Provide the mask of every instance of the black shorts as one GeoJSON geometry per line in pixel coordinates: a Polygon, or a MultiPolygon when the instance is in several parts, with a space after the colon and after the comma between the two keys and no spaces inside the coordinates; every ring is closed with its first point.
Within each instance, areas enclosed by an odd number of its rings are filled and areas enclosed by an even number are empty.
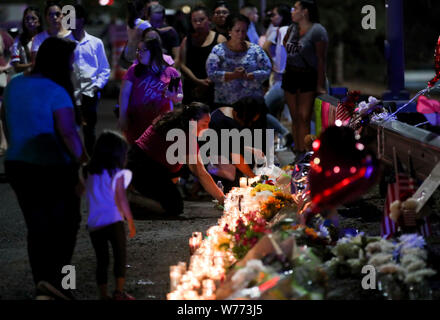
{"type": "Polygon", "coordinates": [[[309,92],[315,92],[317,87],[317,73],[315,70],[297,71],[289,70],[287,67],[285,73],[283,74],[282,85],[282,89],[292,94],[296,94],[298,91],[302,93],[309,92]]]}

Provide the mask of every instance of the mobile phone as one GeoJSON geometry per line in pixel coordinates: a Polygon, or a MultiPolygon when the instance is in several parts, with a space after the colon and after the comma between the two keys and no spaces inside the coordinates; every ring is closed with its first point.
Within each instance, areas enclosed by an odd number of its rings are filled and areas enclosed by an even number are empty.
{"type": "Polygon", "coordinates": [[[180,81],[180,77],[173,77],[173,79],[172,77],[168,86],[168,90],[170,91],[174,91],[178,89],[180,81]]]}

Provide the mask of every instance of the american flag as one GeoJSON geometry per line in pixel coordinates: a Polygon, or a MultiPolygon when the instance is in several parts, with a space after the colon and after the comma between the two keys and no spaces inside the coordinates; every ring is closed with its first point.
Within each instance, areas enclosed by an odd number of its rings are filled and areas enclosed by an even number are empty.
{"type": "MultiPolygon", "coordinates": [[[[381,236],[386,239],[391,238],[397,231],[397,226],[395,222],[390,218],[390,205],[396,200],[403,201],[410,197],[415,193],[417,189],[417,185],[414,177],[404,172],[399,161],[398,163],[398,173],[396,178],[395,176],[395,182],[388,184],[387,190],[387,194],[384,209],[384,213],[381,225],[381,236]]],[[[419,231],[424,237],[431,236],[431,230],[429,222],[427,218],[424,217],[425,223],[419,227],[419,231]]],[[[412,162],[410,162],[410,166],[412,167],[412,162]]],[[[411,167],[411,172],[414,172],[411,167]]]]}
{"type": "Polygon", "coordinates": [[[347,109],[343,103],[339,103],[336,110],[336,116],[335,121],[338,120],[340,120],[344,126],[348,124],[350,119],[352,115],[350,111],[348,110],[347,109]]]}

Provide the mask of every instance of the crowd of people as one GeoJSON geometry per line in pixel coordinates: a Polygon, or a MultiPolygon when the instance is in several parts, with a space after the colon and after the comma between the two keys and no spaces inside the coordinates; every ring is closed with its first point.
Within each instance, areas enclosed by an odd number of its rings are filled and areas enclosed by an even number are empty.
{"type": "MultiPolygon", "coordinates": [[[[226,191],[237,185],[240,176],[253,177],[252,164],[246,163],[241,149],[239,154],[228,154],[234,165],[204,165],[199,152],[199,144],[194,151],[187,145],[187,158],[193,156],[197,161],[171,164],[167,161],[167,150],[172,143],[165,138],[170,129],[182,129],[190,139],[203,135],[204,129],[273,129],[300,158],[305,152],[304,138],[309,133],[314,96],[325,92],[326,53],[328,40],[325,28],[320,24],[316,3],[312,0],[296,1],[292,4],[280,4],[269,10],[266,31],[260,35],[258,9],[248,3],[235,14],[225,1],[219,1],[212,10],[202,6],[195,6],[189,15],[191,29],[184,36],[166,23],[165,8],[156,0],[128,0],[127,5],[127,42],[118,63],[127,70],[120,86],[118,120],[120,132],[106,131],[96,139],[95,131],[100,94],[109,79],[111,70],[102,40],[86,32],[87,12],[81,5],[75,5],[76,29],[66,30],[62,23],[62,7],[59,1],[49,0],[41,14],[37,7],[29,7],[24,11],[21,34],[14,40],[4,32],[0,32],[0,74],[8,79],[0,80],[2,91],[1,120],[5,137],[1,136],[2,148],[5,152],[5,176],[15,192],[27,225],[29,258],[38,297],[72,298],[71,292],[61,287],[61,268],[71,262],[80,221],[80,199],[84,193],[88,201],[89,214],[87,225],[97,261],[96,276],[100,299],[110,299],[107,288],[107,271],[109,263],[108,243],[113,247],[115,284],[114,299],[133,299],[124,289],[126,242],[123,220],[128,220],[129,236],[134,237],[136,232],[126,193],[126,189],[159,202],[164,215],[177,216],[183,213],[183,197],[176,184],[180,175],[191,173],[205,190],[222,205],[226,191]],[[292,123],[291,132],[280,123],[280,114],[287,103],[292,123]],[[193,133],[187,124],[192,120],[197,124],[193,133]]],[[[260,149],[250,148],[256,158],[265,156],[260,149]]]]}

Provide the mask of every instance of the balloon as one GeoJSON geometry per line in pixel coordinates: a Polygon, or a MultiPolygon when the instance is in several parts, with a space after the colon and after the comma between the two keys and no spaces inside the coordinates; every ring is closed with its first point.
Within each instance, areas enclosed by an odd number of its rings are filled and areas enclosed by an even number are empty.
{"type": "Polygon", "coordinates": [[[440,35],[439,37],[435,52],[435,69],[436,75],[433,79],[428,82],[428,86],[429,88],[433,87],[440,78],[440,35]]]}

